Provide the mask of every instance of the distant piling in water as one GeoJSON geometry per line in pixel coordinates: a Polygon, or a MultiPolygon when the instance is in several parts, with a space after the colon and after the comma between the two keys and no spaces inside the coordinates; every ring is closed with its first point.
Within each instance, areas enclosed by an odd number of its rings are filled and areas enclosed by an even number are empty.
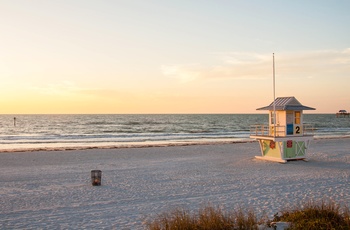
{"type": "Polygon", "coordinates": [[[16,117],[14,117],[14,126],[16,126],[16,117]]]}
{"type": "Polygon", "coordinates": [[[338,110],[340,111],[336,113],[336,116],[337,118],[342,117],[349,117],[350,113],[345,110],[338,110]]]}

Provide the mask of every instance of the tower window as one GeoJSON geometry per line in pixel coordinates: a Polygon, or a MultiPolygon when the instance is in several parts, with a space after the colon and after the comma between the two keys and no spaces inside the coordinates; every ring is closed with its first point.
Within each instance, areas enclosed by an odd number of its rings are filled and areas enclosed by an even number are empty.
{"type": "Polygon", "coordinates": [[[301,112],[299,111],[295,111],[295,122],[293,123],[298,124],[300,124],[301,120],[301,112]]]}

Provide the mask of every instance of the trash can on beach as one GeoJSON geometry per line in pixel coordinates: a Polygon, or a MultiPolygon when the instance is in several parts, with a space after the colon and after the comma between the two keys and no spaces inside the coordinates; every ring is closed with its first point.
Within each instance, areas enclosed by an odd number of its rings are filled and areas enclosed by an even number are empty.
{"type": "Polygon", "coordinates": [[[102,171],[100,170],[92,170],[91,173],[91,182],[93,186],[100,186],[101,184],[102,171]]]}

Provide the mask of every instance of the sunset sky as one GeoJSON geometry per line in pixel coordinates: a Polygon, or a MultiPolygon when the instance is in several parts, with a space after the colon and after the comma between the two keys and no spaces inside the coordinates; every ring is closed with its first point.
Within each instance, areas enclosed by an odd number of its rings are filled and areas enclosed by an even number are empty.
{"type": "Polygon", "coordinates": [[[294,96],[303,104],[318,109],[312,113],[334,113],[341,109],[350,110],[350,1],[298,0],[230,0],[117,0],[113,1],[71,0],[0,0],[0,114],[53,113],[67,114],[81,113],[257,113],[256,108],[268,105],[273,101],[272,53],[275,53],[276,69],[276,96],[294,96]]]}

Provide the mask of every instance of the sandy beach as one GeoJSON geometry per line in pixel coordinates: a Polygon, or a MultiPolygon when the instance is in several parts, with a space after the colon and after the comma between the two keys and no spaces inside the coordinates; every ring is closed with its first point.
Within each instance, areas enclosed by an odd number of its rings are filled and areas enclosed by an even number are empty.
{"type": "Polygon", "coordinates": [[[152,219],[158,214],[176,207],[182,207],[193,210],[209,203],[227,209],[232,209],[239,206],[254,209],[259,215],[264,213],[271,217],[279,210],[301,204],[310,200],[331,199],[340,204],[350,206],[350,139],[313,140],[308,155],[309,162],[295,161],[284,164],[257,160],[253,157],[260,154],[258,143],[245,143],[210,145],[199,145],[164,147],[99,149],[64,151],[49,151],[0,153],[1,174],[0,179],[0,229],[144,229],[146,221],[152,219]],[[94,169],[102,169],[102,186],[91,186],[90,173],[94,169]]]}

